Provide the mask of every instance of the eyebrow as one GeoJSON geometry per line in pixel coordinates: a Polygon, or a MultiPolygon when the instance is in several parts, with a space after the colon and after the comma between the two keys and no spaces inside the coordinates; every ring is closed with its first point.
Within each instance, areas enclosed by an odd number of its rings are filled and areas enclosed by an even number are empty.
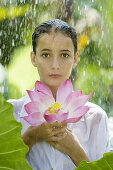
{"type": "Polygon", "coordinates": [[[69,52],[71,53],[72,52],[68,49],[65,49],[60,51],[69,52]]]}
{"type": "Polygon", "coordinates": [[[49,49],[43,49],[40,51],[52,51],[49,49]]]}
{"type": "MultiPolygon", "coordinates": [[[[64,49],[60,51],[66,52],[70,52],[70,53],[72,52],[68,49],[64,49]]],[[[52,51],[49,49],[42,49],[41,52],[44,51],[52,51]]]]}

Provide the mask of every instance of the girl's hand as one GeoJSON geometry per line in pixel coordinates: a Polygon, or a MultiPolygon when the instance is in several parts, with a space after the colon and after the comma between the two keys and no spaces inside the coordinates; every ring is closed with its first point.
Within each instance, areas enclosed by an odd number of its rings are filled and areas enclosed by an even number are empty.
{"type": "MultiPolygon", "coordinates": [[[[59,140],[53,141],[48,142],[53,146],[53,147],[66,154],[69,155],[73,152],[73,147],[77,144],[78,144],[77,140],[75,139],[73,135],[71,130],[67,128],[65,133],[66,133],[65,137],[59,140]]],[[[57,136],[58,138],[60,137],[58,136],[57,136]]]]}
{"type": "Polygon", "coordinates": [[[58,141],[66,136],[66,133],[67,123],[62,123],[58,122],[50,123],[44,122],[44,123],[38,126],[33,126],[35,127],[31,126],[27,128],[27,129],[22,136],[24,143],[30,147],[31,148],[33,144],[35,144],[37,142],[41,142],[45,141],[49,142],[58,141]]]}
{"type": "Polygon", "coordinates": [[[68,129],[66,131],[67,135],[65,135],[65,137],[59,140],[55,141],[49,142],[53,147],[66,154],[69,156],[70,156],[70,157],[75,164],[77,167],[81,161],[84,160],[88,161],[89,163],[89,159],[86,154],[84,150],[78,140],[76,136],[72,134],[72,131],[68,129]]]}

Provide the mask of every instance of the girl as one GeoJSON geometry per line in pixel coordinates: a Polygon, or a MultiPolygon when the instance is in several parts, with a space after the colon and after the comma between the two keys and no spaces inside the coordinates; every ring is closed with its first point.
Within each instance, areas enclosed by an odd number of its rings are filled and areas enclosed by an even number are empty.
{"type": "MultiPolygon", "coordinates": [[[[30,101],[28,95],[18,100],[7,100],[14,105],[14,115],[17,121],[19,121],[23,124],[22,137],[25,144],[29,146],[29,152],[27,155],[27,160],[31,167],[35,170],[72,170],[76,168],[82,160],[86,160],[88,162],[97,160],[101,158],[105,152],[109,151],[108,135],[107,118],[106,113],[98,106],[92,103],[88,102],[86,104],[90,109],[84,117],[80,119],[77,123],[70,124],[54,122],[55,123],[49,123],[45,122],[38,126],[33,127],[28,124],[22,117],[26,116],[26,112],[24,109],[24,105],[30,101]]],[[[77,42],[77,36],[75,30],[69,25],[66,22],[56,19],[41,23],[35,30],[32,36],[32,40],[33,50],[31,53],[31,61],[33,66],[37,67],[38,72],[40,77],[40,81],[49,87],[55,99],[58,87],[67,79],[70,78],[72,81],[72,71],[76,66],[78,61],[77,42]]]]}

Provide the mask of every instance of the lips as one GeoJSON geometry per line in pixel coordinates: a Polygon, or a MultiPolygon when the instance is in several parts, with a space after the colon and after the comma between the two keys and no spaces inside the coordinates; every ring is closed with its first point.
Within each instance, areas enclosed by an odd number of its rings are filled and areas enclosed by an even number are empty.
{"type": "Polygon", "coordinates": [[[61,77],[61,75],[57,74],[52,74],[48,76],[52,77],[61,77]]]}

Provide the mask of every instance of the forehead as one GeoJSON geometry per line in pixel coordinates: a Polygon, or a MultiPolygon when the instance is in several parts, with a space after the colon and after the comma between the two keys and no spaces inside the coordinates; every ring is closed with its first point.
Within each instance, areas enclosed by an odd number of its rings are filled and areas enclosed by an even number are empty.
{"type": "Polygon", "coordinates": [[[51,33],[44,33],[39,36],[38,41],[38,46],[36,47],[41,48],[46,46],[50,47],[48,46],[52,47],[54,45],[58,45],[55,47],[66,48],[72,48],[74,51],[74,46],[72,40],[69,36],[65,34],[60,32],[55,32],[57,33],[53,32],[49,32],[51,33]]]}

